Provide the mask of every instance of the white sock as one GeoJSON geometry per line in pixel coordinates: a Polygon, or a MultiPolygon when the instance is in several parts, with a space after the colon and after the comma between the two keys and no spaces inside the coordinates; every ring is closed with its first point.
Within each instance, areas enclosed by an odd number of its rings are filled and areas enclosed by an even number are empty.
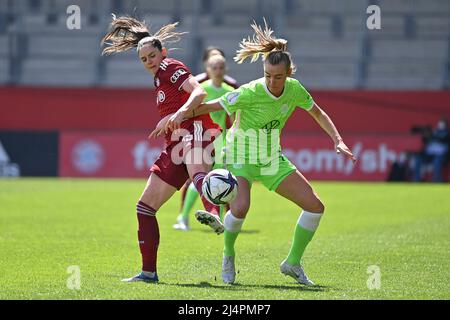
{"type": "Polygon", "coordinates": [[[242,219],[236,218],[232,213],[230,209],[226,214],[224,218],[224,226],[226,230],[233,233],[240,232],[245,219],[242,219]]]}
{"type": "Polygon", "coordinates": [[[300,216],[298,221],[298,225],[307,230],[314,232],[316,231],[319,225],[320,220],[323,214],[315,213],[310,212],[303,210],[300,216]]]}
{"type": "Polygon", "coordinates": [[[153,278],[155,276],[155,272],[142,271],[143,274],[148,277],[153,278]]]}
{"type": "Polygon", "coordinates": [[[191,182],[188,187],[188,188],[193,190],[197,192],[197,190],[193,182],[191,182]]]}

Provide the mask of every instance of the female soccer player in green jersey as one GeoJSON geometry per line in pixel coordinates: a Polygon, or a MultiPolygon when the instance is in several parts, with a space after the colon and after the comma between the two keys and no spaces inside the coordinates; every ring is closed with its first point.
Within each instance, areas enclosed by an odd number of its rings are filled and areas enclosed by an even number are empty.
{"type": "Polygon", "coordinates": [[[217,100],[202,104],[193,110],[187,111],[183,108],[174,113],[166,123],[166,129],[177,129],[182,121],[195,115],[207,113],[223,109],[229,114],[236,113],[236,120],[227,134],[227,146],[226,161],[228,168],[238,179],[239,191],[235,200],[230,205],[232,209],[225,214],[224,252],[222,268],[222,278],[225,283],[233,283],[235,279],[235,254],[234,245],[250,206],[250,189],[253,181],[259,181],[266,187],[298,205],[302,210],[295,228],[292,244],[286,259],[280,265],[280,272],[295,279],[300,284],[313,285],[306,275],[300,263],[304,251],[317,229],[324,212],[324,205],[308,181],[287,158],[282,155],[279,139],[281,130],[290,116],[298,107],[308,112],[331,138],[337,153],[341,153],[355,162],[355,157],[347,146],[330,118],[313,100],[311,96],[298,81],[290,77],[296,71],[290,54],[287,50],[287,40],[274,38],[273,32],[266,24],[264,29],[253,23],[254,34],[253,38],[244,39],[241,43],[235,59],[239,64],[251,57],[252,62],[257,61],[262,54],[264,63],[264,77],[246,84],[217,100]],[[269,141],[265,148],[261,141],[269,141]]]}
{"type": "MultiPolygon", "coordinates": [[[[224,80],[226,69],[226,59],[221,55],[217,54],[210,57],[206,62],[206,71],[209,79],[204,81],[199,85],[206,91],[207,95],[204,101],[207,102],[219,98],[225,94],[234,90],[232,86],[228,85],[224,80]]],[[[177,219],[177,223],[173,225],[174,229],[186,231],[189,230],[189,214],[198,196],[198,192],[193,184],[190,183],[186,193],[181,212],[177,219]]],[[[222,146],[224,146],[226,130],[229,126],[227,125],[228,119],[227,112],[223,109],[210,113],[210,118],[222,128],[221,142],[217,137],[214,144],[215,146],[215,155],[217,164],[212,168],[215,169],[221,167],[222,161],[218,161],[217,157],[221,156],[222,146]]],[[[222,215],[223,207],[221,207],[221,217],[222,215]]]]}

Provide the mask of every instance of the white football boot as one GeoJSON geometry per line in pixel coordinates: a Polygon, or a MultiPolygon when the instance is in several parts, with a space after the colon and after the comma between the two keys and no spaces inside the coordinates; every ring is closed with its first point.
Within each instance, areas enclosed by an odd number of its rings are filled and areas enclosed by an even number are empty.
{"type": "Polygon", "coordinates": [[[201,223],[210,226],[216,234],[220,234],[224,232],[224,227],[218,215],[214,215],[207,211],[202,210],[198,210],[195,214],[196,219],[201,223]]]}
{"type": "Polygon", "coordinates": [[[309,279],[305,273],[301,265],[291,265],[285,260],[281,263],[280,268],[280,270],[284,275],[289,276],[295,279],[299,284],[303,284],[309,286],[311,286],[315,284],[310,280],[309,279]]]}
{"type": "Polygon", "coordinates": [[[121,282],[129,282],[127,283],[134,282],[141,282],[152,283],[156,283],[159,281],[158,276],[156,272],[141,272],[141,273],[131,278],[122,279],[121,282]]]}
{"type": "Polygon", "coordinates": [[[180,215],[177,218],[177,223],[173,225],[174,230],[189,231],[189,220],[182,217],[184,216],[180,215]]]}
{"type": "Polygon", "coordinates": [[[233,284],[235,281],[236,274],[235,267],[235,257],[231,256],[223,256],[222,269],[222,278],[224,283],[227,284],[233,284]]]}

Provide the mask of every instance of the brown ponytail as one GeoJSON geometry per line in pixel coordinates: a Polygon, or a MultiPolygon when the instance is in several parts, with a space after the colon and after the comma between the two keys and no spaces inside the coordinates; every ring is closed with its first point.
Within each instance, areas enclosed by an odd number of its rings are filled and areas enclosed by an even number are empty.
{"type": "Polygon", "coordinates": [[[179,22],[177,22],[163,26],[159,31],[152,35],[144,22],[139,21],[135,18],[123,16],[118,18],[113,14],[113,19],[110,25],[108,33],[102,38],[102,44],[106,44],[106,46],[101,53],[104,55],[109,55],[114,53],[123,52],[135,48],[139,51],[143,45],[150,43],[161,51],[164,43],[174,43],[179,41],[184,32],[179,33],[174,31],[179,22]]]}

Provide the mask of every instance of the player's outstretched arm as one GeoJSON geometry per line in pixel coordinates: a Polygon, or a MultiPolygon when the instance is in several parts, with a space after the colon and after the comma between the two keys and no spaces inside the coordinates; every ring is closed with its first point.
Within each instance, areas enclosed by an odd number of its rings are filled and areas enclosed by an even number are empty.
{"type": "Polygon", "coordinates": [[[182,89],[190,94],[189,98],[186,102],[177,112],[172,115],[167,122],[165,127],[165,131],[173,131],[179,128],[181,123],[184,119],[184,113],[189,111],[199,106],[203,101],[207,95],[206,91],[202,88],[196,79],[191,75],[185,82],[182,86],[182,89]]]}
{"type": "Polygon", "coordinates": [[[174,113],[173,113],[166,116],[158,122],[158,123],[154,130],[149,134],[148,139],[155,138],[157,138],[167,131],[165,131],[166,124],[170,118],[174,113]]]}
{"type": "Polygon", "coordinates": [[[219,103],[219,99],[215,99],[217,100],[208,101],[210,102],[200,104],[197,108],[192,109],[184,113],[184,120],[188,119],[213,112],[223,110],[223,106],[219,103]]]}
{"type": "Polygon", "coordinates": [[[183,121],[194,117],[210,113],[215,111],[224,110],[218,100],[219,99],[200,104],[198,107],[191,108],[187,110],[185,109],[180,109],[170,118],[165,127],[165,131],[174,130],[178,128],[183,121]]]}
{"type": "Polygon", "coordinates": [[[351,150],[347,147],[334,124],[329,116],[315,103],[311,110],[309,110],[309,113],[315,120],[331,138],[334,142],[336,153],[342,153],[349,158],[355,163],[356,159],[351,150]]]}

